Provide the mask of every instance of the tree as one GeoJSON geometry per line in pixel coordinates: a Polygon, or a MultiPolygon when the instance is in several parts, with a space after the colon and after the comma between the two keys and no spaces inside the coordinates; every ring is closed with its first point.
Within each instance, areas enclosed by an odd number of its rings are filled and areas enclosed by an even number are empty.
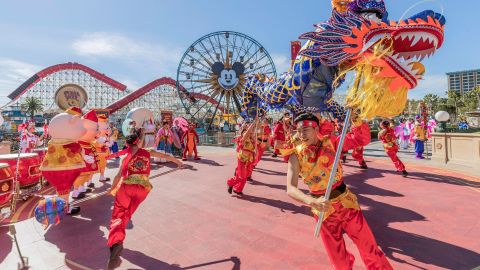
{"type": "Polygon", "coordinates": [[[426,104],[430,111],[429,113],[431,114],[437,112],[440,104],[440,97],[437,95],[429,93],[430,94],[425,95],[423,99],[423,102],[426,104]]]}
{"type": "Polygon", "coordinates": [[[449,91],[448,93],[447,91],[448,99],[448,104],[446,105],[454,106],[455,108],[454,118],[454,122],[456,122],[457,117],[459,114],[459,107],[463,107],[463,102],[460,93],[455,91],[449,91]]]}
{"type": "Polygon", "coordinates": [[[26,112],[31,117],[29,118],[33,119],[36,112],[43,111],[43,105],[40,99],[35,97],[27,97],[21,105],[21,109],[26,112]]]}

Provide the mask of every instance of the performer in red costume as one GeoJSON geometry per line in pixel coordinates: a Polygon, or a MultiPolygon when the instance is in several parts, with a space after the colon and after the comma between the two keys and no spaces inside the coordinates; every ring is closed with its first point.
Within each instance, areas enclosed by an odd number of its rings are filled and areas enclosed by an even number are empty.
{"type": "Polygon", "coordinates": [[[195,125],[191,122],[188,127],[188,132],[184,133],[181,139],[181,142],[183,142],[185,146],[184,150],[183,151],[183,155],[182,160],[185,161],[187,160],[187,153],[188,151],[188,156],[191,157],[193,152],[194,156],[194,160],[201,160],[198,156],[197,147],[198,142],[199,144],[199,137],[196,131],[195,130],[195,125]]]}
{"type": "Polygon", "coordinates": [[[408,173],[406,170],[404,165],[398,157],[397,153],[399,149],[396,140],[395,132],[390,126],[390,121],[383,121],[381,124],[382,131],[378,135],[379,140],[383,141],[385,151],[391,159],[395,166],[398,172],[402,173],[404,177],[408,177],[408,173]]]}
{"type": "Polygon", "coordinates": [[[278,121],[274,128],[273,134],[274,148],[274,152],[272,156],[273,157],[277,157],[281,150],[284,149],[285,142],[292,138],[289,136],[291,132],[290,114],[287,111],[282,118],[278,121]]]}
{"type": "MultiPolygon", "coordinates": [[[[379,248],[358,204],[356,196],[349,190],[343,182],[343,172],[341,164],[338,165],[332,192],[329,199],[322,197],[326,190],[338,143],[340,138],[332,135],[319,137],[319,120],[312,114],[301,114],[295,121],[302,144],[286,152],[289,156],[289,161],[287,179],[287,192],[289,196],[298,201],[312,207],[312,211],[317,219],[320,212],[326,212],[320,233],[326,250],[334,269],[339,270],[351,270],[355,259],[346,249],[342,233],[347,233],[356,245],[365,264],[367,269],[377,269],[388,270],[393,269],[384,254],[379,248]],[[310,190],[310,194],[304,194],[298,187],[298,180],[300,176],[310,190]]],[[[345,139],[343,150],[352,149],[356,147],[368,144],[370,140],[370,133],[367,123],[357,120],[345,139]]]]}
{"type": "Polygon", "coordinates": [[[122,160],[120,169],[114,180],[111,190],[111,194],[115,196],[114,208],[113,208],[108,239],[108,245],[110,248],[110,257],[108,263],[108,269],[114,269],[121,264],[120,256],[123,249],[123,244],[126,234],[126,227],[132,216],[138,207],[145,199],[152,188],[149,178],[151,167],[151,157],[163,158],[167,160],[176,163],[179,167],[183,166],[182,162],[169,155],[154,151],[151,149],[146,149],[138,147],[140,139],[134,134],[126,137],[126,144],[128,145],[127,156],[122,160]]]}
{"type": "Polygon", "coordinates": [[[20,125],[20,129],[24,128],[26,129],[19,133],[22,134],[20,140],[20,145],[19,145],[21,154],[22,153],[29,153],[33,152],[33,150],[39,146],[43,145],[43,142],[45,134],[41,136],[38,136],[34,134],[35,130],[35,123],[32,119],[25,124],[20,125]]]}
{"type": "Polygon", "coordinates": [[[258,133],[256,135],[257,139],[256,146],[257,153],[256,151],[255,159],[252,167],[256,167],[260,161],[264,152],[265,152],[272,131],[270,127],[269,120],[265,117],[263,124],[259,129],[258,133]]]}
{"type": "Polygon", "coordinates": [[[98,164],[99,160],[94,143],[95,138],[98,133],[98,118],[94,110],[91,110],[82,116],[82,120],[87,131],[84,136],[81,137],[78,142],[82,149],[82,153],[85,165],[85,167],[75,181],[73,185],[74,189],[72,192],[72,198],[77,199],[84,198],[86,193],[92,192],[91,188],[95,187],[92,181],[92,176],[98,172],[98,164]],[[85,184],[87,184],[88,188],[85,188],[85,184]]]}
{"type": "Polygon", "coordinates": [[[365,147],[361,146],[353,149],[352,154],[352,158],[354,158],[359,164],[360,168],[364,169],[368,169],[368,167],[365,161],[363,156],[364,148],[365,147]]]}
{"type": "Polygon", "coordinates": [[[243,189],[246,183],[247,179],[251,176],[253,169],[253,164],[255,157],[255,141],[253,132],[256,124],[257,120],[253,123],[249,124],[245,124],[239,136],[236,140],[237,144],[237,165],[234,177],[230,178],[227,182],[228,189],[228,193],[232,194],[232,191],[239,195],[243,195],[243,189]]]}

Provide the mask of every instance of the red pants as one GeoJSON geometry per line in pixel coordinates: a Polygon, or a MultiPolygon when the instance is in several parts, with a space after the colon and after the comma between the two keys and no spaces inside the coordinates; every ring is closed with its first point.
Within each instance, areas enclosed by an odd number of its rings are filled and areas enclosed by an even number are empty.
{"type": "Polygon", "coordinates": [[[386,150],[387,155],[390,157],[395,166],[397,170],[397,171],[401,171],[405,170],[405,166],[404,165],[398,157],[397,154],[397,150],[386,150]]]}
{"type": "Polygon", "coordinates": [[[141,185],[133,184],[122,184],[118,190],[115,197],[114,207],[112,213],[112,218],[111,218],[109,234],[107,243],[110,247],[117,243],[124,241],[126,233],[125,234],[126,227],[132,216],[140,204],[144,201],[147,196],[149,192],[146,188],[141,185]]]}
{"type": "Polygon", "coordinates": [[[253,161],[253,166],[257,166],[262,157],[262,156],[266,149],[266,144],[265,147],[261,147],[261,143],[258,143],[257,146],[257,152],[255,156],[254,163],[253,161]]]}
{"type": "Polygon", "coordinates": [[[231,187],[233,187],[234,192],[242,192],[247,180],[247,178],[251,176],[253,169],[253,163],[251,162],[243,162],[237,159],[237,166],[235,176],[227,181],[227,185],[231,187]]]}
{"type": "Polygon", "coordinates": [[[351,270],[355,259],[353,255],[346,250],[343,233],[347,234],[357,247],[367,270],[393,270],[384,253],[380,250],[372,233],[361,211],[356,209],[346,208],[339,202],[331,205],[335,208],[335,212],[327,217],[323,222],[320,233],[326,250],[330,260],[335,270],[351,270]]]}
{"type": "Polygon", "coordinates": [[[365,163],[365,161],[363,157],[363,153],[364,149],[363,147],[357,147],[359,148],[355,148],[352,152],[352,158],[354,158],[360,165],[364,165],[362,164],[365,163]]]}
{"type": "MultiPolygon", "coordinates": [[[[181,158],[185,159],[187,158],[188,146],[189,145],[186,145],[183,151],[183,157],[181,158]]],[[[193,150],[194,154],[194,158],[196,159],[198,158],[197,147],[196,149],[196,144],[194,144],[193,150]]]]}

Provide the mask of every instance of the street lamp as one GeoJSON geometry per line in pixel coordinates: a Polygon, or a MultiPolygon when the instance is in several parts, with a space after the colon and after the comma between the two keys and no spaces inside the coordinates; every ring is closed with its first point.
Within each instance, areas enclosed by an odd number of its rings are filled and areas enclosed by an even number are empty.
{"type": "Polygon", "coordinates": [[[446,123],[449,119],[449,113],[445,111],[438,111],[435,115],[435,119],[440,123],[438,131],[441,132],[445,132],[446,130],[446,123]]]}

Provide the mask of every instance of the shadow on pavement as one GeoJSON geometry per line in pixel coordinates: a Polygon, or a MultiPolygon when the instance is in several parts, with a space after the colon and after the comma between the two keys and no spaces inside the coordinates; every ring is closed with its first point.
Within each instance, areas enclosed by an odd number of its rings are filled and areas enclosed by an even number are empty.
{"type": "Polygon", "coordinates": [[[301,206],[291,203],[280,200],[265,198],[249,195],[245,194],[240,196],[236,196],[238,199],[250,201],[250,202],[263,204],[274,207],[280,209],[281,212],[286,212],[294,214],[302,214],[310,216],[312,216],[310,210],[311,209],[306,206],[301,206]]]}
{"type": "Polygon", "coordinates": [[[8,226],[4,226],[0,227],[0,263],[4,261],[10,252],[12,251],[13,243],[12,239],[9,234],[8,235],[9,230],[8,226]]]}
{"type": "MultiPolygon", "coordinates": [[[[185,268],[182,268],[177,265],[172,265],[154,258],[146,255],[140,251],[136,251],[128,249],[124,249],[122,253],[122,258],[127,260],[133,264],[138,266],[142,269],[151,269],[178,270],[182,270],[185,268]]],[[[136,268],[127,268],[130,269],[138,269],[136,268]]],[[[121,265],[118,269],[122,269],[121,265]]]]}
{"type": "MultiPolygon", "coordinates": [[[[389,224],[396,223],[402,223],[416,221],[427,221],[425,217],[411,210],[376,201],[369,198],[363,195],[396,196],[405,196],[401,194],[370,185],[365,181],[371,178],[381,178],[388,179],[384,176],[393,172],[390,170],[380,170],[371,168],[353,175],[348,175],[344,179],[354,193],[357,194],[359,202],[368,209],[363,212],[381,248],[390,259],[400,263],[408,264],[420,269],[426,269],[421,267],[407,262],[395,256],[395,253],[404,255],[412,258],[416,261],[446,269],[467,270],[471,269],[480,265],[480,254],[462,247],[451,244],[435,239],[389,227],[389,224]]],[[[434,181],[442,179],[445,183],[446,176],[439,176],[426,173],[415,173],[411,175],[420,176],[418,180],[434,181]]]]}
{"type": "Polygon", "coordinates": [[[286,172],[279,172],[275,171],[262,168],[256,168],[253,170],[259,173],[270,175],[286,176],[287,175],[286,172]]]}

